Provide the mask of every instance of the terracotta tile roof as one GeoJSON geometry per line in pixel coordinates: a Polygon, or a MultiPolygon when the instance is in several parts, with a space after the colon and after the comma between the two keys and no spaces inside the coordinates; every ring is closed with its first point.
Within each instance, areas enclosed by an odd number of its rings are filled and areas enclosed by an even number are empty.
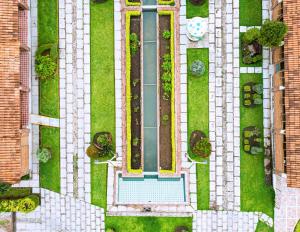
{"type": "Polygon", "coordinates": [[[21,142],[21,136],[20,123],[21,119],[20,108],[20,48],[19,50],[20,45],[18,37],[18,6],[16,0],[0,0],[0,181],[12,183],[17,182],[20,178],[22,174],[21,142]]]}
{"type": "Polygon", "coordinates": [[[286,145],[287,167],[287,182],[289,187],[300,187],[300,28],[300,0],[284,0],[284,20],[288,27],[289,32],[285,39],[285,95],[286,117],[286,145]]]}

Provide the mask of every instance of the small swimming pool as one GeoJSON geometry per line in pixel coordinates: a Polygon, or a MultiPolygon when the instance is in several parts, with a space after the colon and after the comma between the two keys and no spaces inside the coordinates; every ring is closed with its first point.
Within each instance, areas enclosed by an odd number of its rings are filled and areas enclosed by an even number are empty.
{"type": "Polygon", "coordinates": [[[182,204],[186,203],[186,179],[184,174],[177,178],[159,178],[158,175],[146,175],[142,178],[134,178],[122,177],[121,172],[118,175],[118,183],[117,200],[118,204],[182,204]]]}

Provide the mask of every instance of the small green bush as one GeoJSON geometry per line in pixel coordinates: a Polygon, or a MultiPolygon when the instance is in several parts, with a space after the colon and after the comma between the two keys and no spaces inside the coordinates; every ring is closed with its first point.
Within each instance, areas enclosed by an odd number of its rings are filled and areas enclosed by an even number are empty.
{"type": "Polygon", "coordinates": [[[53,59],[51,59],[49,55],[45,56],[38,56],[36,57],[35,70],[39,79],[43,80],[47,80],[51,79],[56,78],[57,64],[53,59]]]}
{"type": "Polygon", "coordinates": [[[101,148],[99,154],[101,156],[105,156],[113,154],[113,148],[111,139],[110,139],[108,134],[101,134],[97,139],[97,143],[99,144],[101,148]]]}
{"type": "Polygon", "coordinates": [[[164,30],[162,35],[165,40],[169,40],[171,37],[171,32],[168,30],[164,30]]]}
{"type": "Polygon", "coordinates": [[[37,158],[40,162],[45,163],[47,163],[51,158],[51,153],[50,149],[46,148],[39,148],[37,151],[37,158]]]}
{"type": "Polygon", "coordinates": [[[205,65],[202,61],[198,60],[196,60],[191,64],[190,69],[190,70],[192,74],[193,75],[197,77],[198,77],[202,76],[205,72],[205,65]]]}
{"type": "Polygon", "coordinates": [[[87,148],[86,153],[90,158],[94,159],[99,158],[99,153],[100,153],[99,149],[92,144],[87,148]]]}
{"type": "Polygon", "coordinates": [[[288,30],[288,29],[285,23],[278,21],[276,21],[266,20],[263,24],[260,31],[261,35],[259,41],[263,46],[270,47],[270,48],[273,47],[280,46],[280,45],[284,38],[288,30]]]}
{"type": "Polygon", "coordinates": [[[251,147],[251,151],[249,152],[253,155],[256,155],[262,153],[263,152],[263,148],[254,146],[255,147],[251,147]]]}
{"type": "Polygon", "coordinates": [[[27,213],[33,211],[39,204],[39,197],[36,195],[31,195],[23,198],[17,199],[5,200],[1,200],[0,203],[0,212],[20,212],[27,213]]]}
{"type": "Polygon", "coordinates": [[[139,138],[135,137],[134,139],[133,137],[132,144],[134,146],[138,146],[139,140],[139,138]]]}
{"type": "Polygon", "coordinates": [[[169,121],[169,115],[168,114],[164,114],[162,117],[162,121],[164,125],[168,123],[167,122],[169,121]]]}
{"type": "Polygon", "coordinates": [[[258,94],[262,94],[263,92],[263,85],[261,84],[257,84],[252,86],[252,90],[258,94]]]}
{"type": "Polygon", "coordinates": [[[192,152],[197,155],[198,155],[204,158],[208,157],[211,153],[211,143],[210,143],[208,138],[203,138],[197,142],[196,143],[192,148],[192,152]]]}
{"type": "Polygon", "coordinates": [[[247,44],[250,44],[254,42],[255,41],[259,40],[260,36],[260,30],[257,28],[253,28],[248,30],[244,33],[244,34],[242,38],[243,42],[247,44]]]}
{"type": "Polygon", "coordinates": [[[39,197],[35,195],[31,195],[19,200],[18,203],[18,211],[20,212],[27,213],[32,211],[38,206],[39,202],[39,197]]]}
{"type": "Polygon", "coordinates": [[[130,36],[130,46],[131,54],[134,55],[136,54],[138,50],[140,45],[140,40],[139,42],[138,35],[135,33],[131,33],[130,36]]]}
{"type": "Polygon", "coordinates": [[[254,103],[255,105],[259,105],[263,104],[263,100],[260,98],[254,98],[254,103]]]}
{"type": "Polygon", "coordinates": [[[11,185],[10,184],[0,182],[0,194],[7,192],[9,189],[10,191],[11,185]]]}

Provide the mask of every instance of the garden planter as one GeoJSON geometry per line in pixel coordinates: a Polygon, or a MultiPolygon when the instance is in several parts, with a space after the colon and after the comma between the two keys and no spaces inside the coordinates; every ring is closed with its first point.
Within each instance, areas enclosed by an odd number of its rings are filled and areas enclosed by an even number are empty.
{"type": "Polygon", "coordinates": [[[253,126],[250,126],[243,129],[243,151],[247,153],[253,155],[261,154],[263,152],[262,143],[262,138],[261,133],[258,128],[257,128],[253,126]]]}
{"type": "Polygon", "coordinates": [[[159,74],[160,78],[159,83],[159,129],[159,160],[160,168],[161,172],[168,171],[175,172],[175,134],[174,95],[175,80],[174,75],[174,17],[173,12],[164,11],[166,12],[159,12],[159,61],[160,67],[159,74]],[[163,34],[167,31],[171,32],[170,33],[170,37],[166,38],[163,34]]]}
{"type": "Polygon", "coordinates": [[[139,12],[128,12],[126,16],[126,104],[127,126],[127,172],[141,172],[142,164],[142,151],[141,147],[142,143],[141,122],[141,112],[142,108],[141,104],[142,100],[141,91],[142,82],[141,77],[141,53],[140,49],[141,27],[141,17],[139,12]]]}

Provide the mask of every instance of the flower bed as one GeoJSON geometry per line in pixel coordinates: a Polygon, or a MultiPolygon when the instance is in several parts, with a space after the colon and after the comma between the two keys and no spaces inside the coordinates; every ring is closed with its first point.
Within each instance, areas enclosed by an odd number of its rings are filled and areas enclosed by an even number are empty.
{"type": "Polygon", "coordinates": [[[262,84],[250,82],[244,84],[242,92],[243,98],[243,105],[246,107],[252,107],[263,104],[263,95],[262,97],[263,92],[263,88],[262,84]]]}
{"type": "Polygon", "coordinates": [[[141,66],[140,41],[140,12],[135,11],[131,11],[126,13],[126,105],[127,127],[127,171],[131,173],[141,173],[142,171],[141,136],[141,70],[141,66]],[[133,69],[130,67],[134,67],[133,69]]]}
{"type": "Polygon", "coordinates": [[[175,88],[174,65],[174,13],[170,11],[159,11],[159,52],[160,70],[159,93],[160,112],[159,137],[159,148],[160,154],[159,158],[160,166],[160,173],[171,173],[175,172],[176,159],[175,144],[175,98],[174,93],[175,88]]]}

